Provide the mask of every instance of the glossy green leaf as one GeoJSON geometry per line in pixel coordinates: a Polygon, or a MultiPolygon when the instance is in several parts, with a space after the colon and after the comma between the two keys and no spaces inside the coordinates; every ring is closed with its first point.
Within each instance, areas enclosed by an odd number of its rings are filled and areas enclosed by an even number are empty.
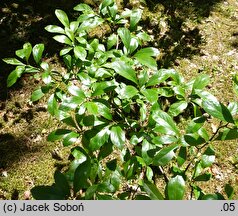
{"type": "Polygon", "coordinates": [[[78,192],[81,189],[85,189],[89,187],[90,185],[88,181],[88,178],[90,174],[91,168],[91,164],[90,160],[86,160],[86,161],[80,164],[75,171],[73,185],[74,192],[78,192]]]}
{"type": "Polygon", "coordinates": [[[218,103],[215,101],[211,101],[205,100],[202,105],[204,109],[206,112],[214,117],[224,121],[231,122],[229,123],[234,123],[234,121],[230,112],[222,103],[218,103]]]}
{"type": "MultiPolygon", "coordinates": [[[[86,22],[87,24],[87,20],[91,19],[90,20],[95,16],[93,13],[84,13],[80,15],[77,20],[79,23],[85,23],[86,22]]],[[[83,30],[84,30],[82,27],[78,29],[83,30]]],[[[83,33],[82,35],[84,35],[83,33]]]]}
{"type": "Polygon", "coordinates": [[[98,111],[100,115],[109,120],[113,120],[111,119],[113,118],[109,107],[103,103],[101,102],[95,102],[95,103],[97,106],[98,111]]]}
{"type": "Polygon", "coordinates": [[[135,83],[136,84],[138,84],[138,80],[137,79],[135,70],[134,70],[128,65],[124,62],[122,61],[116,61],[112,63],[112,70],[113,68],[116,72],[117,73],[123,77],[135,83]]]}
{"type": "Polygon", "coordinates": [[[97,196],[97,200],[114,200],[112,196],[113,195],[101,194],[98,193],[97,196]]]}
{"type": "Polygon", "coordinates": [[[48,71],[50,70],[50,67],[48,63],[46,62],[42,62],[40,65],[40,66],[43,70],[48,71]]]}
{"type": "Polygon", "coordinates": [[[103,0],[100,5],[99,8],[101,10],[106,7],[109,6],[113,5],[114,3],[115,5],[115,1],[113,0],[103,0]]]}
{"type": "Polygon", "coordinates": [[[56,111],[54,115],[57,119],[64,122],[65,119],[67,123],[67,119],[70,118],[70,113],[59,109],[57,110],[56,111]]]}
{"type": "Polygon", "coordinates": [[[136,158],[137,157],[131,157],[131,159],[129,159],[125,164],[124,162],[123,168],[124,176],[126,179],[127,180],[134,179],[136,174],[138,171],[138,166],[139,164],[136,158]]]}
{"type": "Polygon", "coordinates": [[[170,162],[173,158],[175,155],[174,150],[179,147],[178,144],[172,144],[172,145],[162,148],[153,158],[153,165],[158,166],[163,166],[170,162]]]}
{"type": "Polygon", "coordinates": [[[71,148],[71,153],[73,156],[80,164],[87,160],[88,156],[88,155],[84,149],[78,146],[76,147],[72,149],[71,148]]]}
{"type": "Polygon", "coordinates": [[[144,160],[142,160],[144,159],[138,156],[136,156],[136,158],[139,164],[143,167],[144,166],[145,168],[146,164],[144,160]]]}
{"type": "Polygon", "coordinates": [[[92,84],[92,87],[93,91],[92,96],[97,96],[101,95],[106,92],[107,89],[111,89],[109,88],[114,85],[113,84],[112,82],[99,82],[92,84]]]}
{"type": "Polygon", "coordinates": [[[94,184],[95,185],[90,185],[92,186],[88,187],[85,193],[85,200],[89,200],[94,198],[93,197],[97,190],[98,185],[94,184]]]}
{"type": "Polygon", "coordinates": [[[128,85],[121,85],[121,87],[119,87],[115,90],[118,94],[118,97],[121,99],[129,99],[135,96],[138,92],[138,91],[134,86],[128,85]]]}
{"type": "Polygon", "coordinates": [[[227,107],[230,112],[232,116],[234,116],[238,114],[238,102],[230,102],[227,107]]]}
{"type": "Polygon", "coordinates": [[[74,21],[70,23],[70,30],[73,32],[71,33],[75,33],[77,30],[79,26],[79,22],[78,21],[74,21]]]}
{"type": "Polygon", "coordinates": [[[195,79],[195,80],[193,84],[193,87],[192,92],[193,94],[196,89],[201,89],[201,90],[205,88],[203,87],[205,87],[210,83],[210,79],[208,75],[204,74],[200,75],[195,79]]]}
{"type": "Polygon", "coordinates": [[[143,41],[150,41],[151,39],[150,35],[147,34],[147,33],[140,31],[136,36],[143,41]]]}
{"type": "Polygon", "coordinates": [[[195,167],[193,171],[194,173],[193,174],[193,178],[194,178],[200,175],[203,169],[200,161],[197,161],[195,165],[195,167]]]}
{"type": "Polygon", "coordinates": [[[196,91],[197,94],[203,99],[202,104],[203,109],[209,114],[214,117],[226,122],[233,123],[234,123],[233,117],[228,109],[228,108],[218,101],[218,99],[211,94],[205,91],[196,91]]]}
{"type": "Polygon", "coordinates": [[[67,15],[63,10],[57,9],[56,11],[55,9],[55,14],[59,20],[65,27],[69,27],[69,20],[67,15]]]}
{"type": "MultiPolygon", "coordinates": [[[[105,68],[101,68],[97,69],[97,70],[95,74],[95,77],[98,78],[98,77],[103,78],[113,77],[112,76],[112,74],[110,70],[105,68]]],[[[102,56],[101,60],[104,61],[102,56]]]]}
{"type": "Polygon", "coordinates": [[[148,181],[152,182],[152,179],[154,174],[152,169],[150,168],[152,167],[147,166],[146,169],[146,176],[148,181]]]}
{"type": "Polygon", "coordinates": [[[205,149],[204,154],[209,155],[215,155],[216,153],[214,149],[210,146],[208,146],[206,150],[205,149]]]}
{"type": "Polygon", "coordinates": [[[43,97],[44,95],[44,93],[43,93],[41,88],[40,88],[36,90],[32,93],[31,97],[31,101],[35,102],[36,101],[43,97]]]}
{"type": "Polygon", "coordinates": [[[162,97],[168,97],[166,98],[170,97],[173,97],[174,96],[174,92],[172,88],[168,87],[162,87],[158,88],[158,94],[162,97]]]}
{"type": "Polygon", "coordinates": [[[51,33],[65,34],[65,33],[64,29],[58,26],[54,25],[49,25],[45,27],[46,30],[51,33]]]}
{"type": "Polygon", "coordinates": [[[183,85],[176,85],[176,86],[172,88],[175,94],[177,99],[180,100],[186,100],[187,97],[186,92],[187,90],[185,86],[183,85]]]}
{"type": "Polygon", "coordinates": [[[228,128],[224,129],[221,133],[220,131],[216,139],[217,140],[222,140],[222,141],[226,140],[230,140],[237,139],[238,137],[238,129],[234,128],[236,129],[229,129],[228,128]]]}
{"type": "Polygon", "coordinates": [[[171,117],[165,112],[161,110],[159,110],[153,113],[153,118],[156,122],[159,128],[159,131],[161,128],[161,132],[170,135],[179,135],[179,131],[175,123],[171,117]]]}
{"type": "Polygon", "coordinates": [[[93,115],[87,115],[89,116],[85,116],[83,119],[83,125],[86,126],[94,126],[95,122],[95,116],[93,115]]]}
{"type": "Polygon", "coordinates": [[[99,112],[97,104],[94,102],[88,102],[84,103],[84,105],[86,108],[89,114],[96,115],[98,115],[99,112]]]}
{"type": "Polygon", "coordinates": [[[196,181],[209,181],[210,180],[212,175],[209,173],[205,173],[200,175],[199,175],[193,179],[196,181]]]}
{"type": "Polygon", "coordinates": [[[184,198],[185,190],[185,182],[182,176],[177,175],[177,176],[170,179],[167,186],[168,196],[169,200],[182,200],[184,198]]]}
{"type": "Polygon", "coordinates": [[[111,20],[115,20],[118,10],[118,8],[116,4],[114,4],[109,7],[107,7],[107,9],[109,16],[113,19],[111,20]]]}
{"type": "Polygon", "coordinates": [[[38,44],[34,46],[32,51],[35,62],[38,64],[40,61],[41,60],[44,49],[44,44],[38,44]]]}
{"type": "Polygon", "coordinates": [[[67,27],[65,27],[65,31],[66,37],[67,35],[69,39],[74,42],[75,38],[74,32],[69,28],[67,27]]]}
{"type": "Polygon", "coordinates": [[[215,161],[215,155],[204,155],[206,154],[202,155],[201,162],[202,167],[205,168],[210,167],[215,161]]]}
{"type": "Polygon", "coordinates": [[[188,134],[184,135],[184,138],[187,143],[192,146],[195,146],[200,145],[206,143],[206,140],[199,135],[200,134],[194,133],[192,134],[188,134]]]}
{"type": "Polygon", "coordinates": [[[145,121],[147,117],[147,108],[146,104],[142,103],[140,105],[140,111],[139,109],[140,115],[140,119],[141,121],[145,121]]]}
{"type": "Polygon", "coordinates": [[[64,174],[63,175],[60,171],[56,170],[54,175],[55,183],[58,189],[59,187],[60,189],[65,196],[66,197],[70,196],[70,188],[67,180],[64,174]]]}
{"type": "Polygon", "coordinates": [[[101,160],[105,158],[110,155],[113,151],[113,144],[110,142],[105,143],[103,146],[102,146],[98,155],[98,160],[101,160]]]}
{"type": "Polygon", "coordinates": [[[15,53],[19,58],[24,59],[26,54],[24,49],[19,49],[21,50],[17,50],[15,53]]]}
{"type": "Polygon", "coordinates": [[[26,43],[23,45],[23,49],[25,53],[25,57],[26,61],[28,61],[32,51],[32,45],[30,43],[26,43]]]}
{"type": "Polygon", "coordinates": [[[71,185],[72,186],[74,182],[74,178],[76,169],[80,166],[79,165],[83,163],[88,161],[89,159],[90,158],[86,157],[86,161],[84,158],[76,159],[74,159],[69,165],[68,169],[65,173],[65,175],[67,179],[71,185]]]}
{"type": "Polygon", "coordinates": [[[149,67],[155,70],[157,69],[157,65],[156,60],[151,56],[155,56],[156,57],[159,53],[158,49],[150,47],[146,47],[148,48],[144,48],[138,51],[134,56],[140,63],[149,67]]]}
{"type": "Polygon", "coordinates": [[[186,162],[187,158],[187,148],[185,147],[180,147],[179,154],[178,152],[177,160],[178,166],[181,166],[186,162]]]}
{"type": "Polygon", "coordinates": [[[135,196],[135,200],[151,200],[150,197],[149,197],[145,195],[144,195],[139,194],[135,196]]]}
{"type": "Polygon", "coordinates": [[[202,196],[202,200],[219,200],[218,196],[216,195],[218,194],[206,194],[202,196]]]}
{"type": "Polygon", "coordinates": [[[152,139],[152,142],[157,145],[161,145],[174,143],[178,141],[178,140],[175,136],[167,135],[163,135],[161,136],[157,136],[152,139]]]}
{"type": "Polygon", "coordinates": [[[47,85],[49,85],[50,84],[52,80],[51,73],[48,71],[46,71],[42,73],[42,81],[47,85]]]}
{"type": "Polygon", "coordinates": [[[68,198],[64,196],[66,195],[58,188],[53,186],[36,186],[31,189],[31,193],[34,199],[39,200],[63,200],[68,198]]]}
{"type": "Polygon", "coordinates": [[[180,114],[187,108],[188,104],[186,101],[179,101],[177,102],[176,102],[171,105],[170,106],[168,112],[168,114],[174,117],[180,114]]]}
{"type": "Polygon", "coordinates": [[[58,110],[58,106],[57,102],[55,98],[55,95],[53,94],[49,97],[48,102],[48,108],[47,108],[49,113],[54,116],[58,110]]]}
{"type": "Polygon", "coordinates": [[[207,130],[203,127],[201,128],[197,131],[198,135],[202,137],[206,142],[208,142],[210,138],[210,136],[207,130]]]}
{"type": "Polygon", "coordinates": [[[49,134],[47,138],[48,141],[53,141],[51,142],[56,141],[62,139],[65,135],[69,134],[73,131],[66,129],[58,129],[54,131],[49,134]]]}
{"type": "Polygon", "coordinates": [[[97,150],[107,142],[109,138],[109,131],[108,127],[105,127],[92,138],[90,140],[89,146],[92,151],[93,151],[97,150]]]}
{"type": "Polygon", "coordinates": [[[143,56],[146,57],[151,56],[155,57],[159,55],[159,50],[155,48],[151,47],[147,47],[142,49],[141,49],[134,55],[135,57],[139,56],[143,56]]]}
{"type": "Polygon", "coordinates": [[[63,35],[57,35],[52,38],[54,39],[60,43],[62,43],[72,46],[72,42],[71,41],[67,36],[63,35]]]}
{"type": "Polygon", "coordinates": [[[110,133],[110,138],[113,144],[120,149],[123,149],[126,139],[125,135],[125,131],[123,130],[122,129],[120,126],[113,126],[112,128],[111,126],[110,133]]]}
{"type": "Polygon", "coordinates": [[[151,86],[158,85],[163,82],[169,78],[171,78],[178,84],[180,84],[182,81],[182,79],[180,75],[173,69],[161,69],[153,75],[149,80],[146,86],[148,87],[151,86]]]}
{"type": "Polygon", "coordinates": [[[142,147],[141,151],[142,157],[144,161],[147,165],[151,164],[153,160],[153,157],[148,154],[149,151],[155,149],[155,146],[150,143],[145,139],[144,139],[142,143],[142,147]]]}
{"type": "Polygon", "coordinates": [[[111,34],[107,39],[107,49],[109,50],[114,46],[117,44],[118,39],[116,34],[111,34]]]}
{"type": "Polygon", "coordinates": [[[225,192],[229,200],[233,199],[233,196],[235,192],[233,187],[229,184],[226,184],[225,187],[225,192]]]}
{"type": "Polygon", "coordinates": [[[15,58],[5,58],[2,60],[8,64],[14,65],[25,66],[25,64],[15,58]]]}
{"type": "Polygon", "coordinates": [[[164,197],[163,196],[156,186],[152,183],[148,181],[143,181],[142,186],[144,191],[147,193],[151,200],[164,200],[164,197]]]}
{"type": "Polygon", "coordinates": [[[158,91],[155,89],[146,89],[141,91],[142,93],[150,103],[154,103],[158,101],[158,91]]]}
{"type": "Polygon", "coordinates": [[[75,96],[85,99],[83,98],[87,98],[86,97],[83,91],[78,87],[74,85],[70,85],[68,88],[69,93],[73,95],[74,96],[75,96]]]}
{"type": "Polygon", "coordinates": [[[187,125],[186,132],[189,133],[194,133],[198,131],[204,124],[205,120],[206,122],[206,117],[202,116],[200,117],[195,118],[187,125]]]}
{"type": "Polygon", "coordinates": [[[201,107],[196,104],[192,102],[193,109],[193,113],[194,117],[201,117],[203,114],[201,108],[201,107]]]}
{"type": "Polygon", "coordinates": [[[68,97],[63,99],[61,104],[60,105],[59,109],[63,111],[67,111],[66,112],[77,108],[77,107],[81,106],[84,101],[85,98],[84,97],[72,96],[70,97],[68,97]]]}
{"type": "Polygon", "coordinates": [[[148,81],[149,80],[149,76],[148,71],[144,70],[142,72],[141,70],[137,76],[139,81],[139,86],[141,87],[145,86],[145,85],[148,81]]]}
{"type": "Polygon", "coordinates": [[[131,38],[130,47],[130,53],[132,53],[138,48],[139,44],[138,39],[134,37],[131,38]]]}
{"type": "Polygon", "coordinates": [[[140,134],[136,134],[132,135],[132,136],[130,140],[130,143],[133,145],[137,145],[137,144],[142,142],[143,140],[143,136],[140,136],[140,134]]]}
{"type": "Polygon", "coordinates": [[[200,200],[201,198],[204,194],[201,188],[193,184],[191,184],[192,190],[193,188],[194,197],[196,200],[200,200]]]}
{"type": "Polygon", "coordinates": [[[93,14],[88,14],[88,16],[87,14],[85,18],[81,17],[82,15],[77,19],[79,20],[77,21],[82,22],[80,26],[79,27],[79,31],[89,31],[89,30],[94,28],[100,25],[104,22],[104,21],[105,20],[100,17],[96,16],[93,14]],[[80,20],[81,18],[85,20],[82,21],[80,20]]]}
{"type": "Polygon", "coordinates": [[[131,34],[129,30],[125,28],[119,28],[117,31],[118,34],[122,41],[124,45],[127,50],[128,53],[130,53],[130,48],[131,38],[131,34]]]}
{"type": "Polygon", "coordinates": [[[7,82],[7,87],[11,87],[14,83],[15,84],[18,79],[18,77],[19,79],[25,70],[25,67],[23,66],[17,66],[15,70],[14,70],[8,75],[7,82]]]}
{"type": "Polygon", "coordinates": [[[132,11],[130,17],[130,30],[133,31],[135,30],[137,25],[141,18],[142,14],[143,11],[140,9],[135,9],[133,10],[132,11]]]}
{"type": "Polygon", "coordinates": [[[67,118],[62,119],[62,122],[69,126],[71,126],[77,129],[79,127],[76,125],[76,121],[74,120],[75,119],[71,117],[73,116],[68,116],[70,117],[65,117],[67,118]]]}
{"type": "Polygon", "coordinates": [[[238,74],[235,74],[233,78],[233,89],[237,96],[238,92],[238,74]]]}
{"type": "Polygon", "coordinates": [[[76,57],[77,58],[82,60],[83,62],[85,60],[87,56],[87,52],[86,51],[83,47],[79,46],[76,46],[74,49],[74,53],[76,57]]]}
{"type": "Polygon", "coordinates": [[[92,162],[91,169],[91,170],[89,178],[91,183],[94,184],[98,183],[98,179],[102,179],[103,178],[102,167],[99,163],[100,162],[95,160],[92,162]]]}
{"type": "Polygon", "coordinates": [[[63,144],[64,146],[68,146],[75,143],[77,140],[79,136],[79,134],[75,132],[71,132],[63,136],[63,144]]]}
{"type": "Polygon", "coordinates": [[[32,45],[30,43],[26,43],[23,45],[23,49],[18,50],[17,49],[15,53],[19,58],[24,59],[27,61],[28,61],[32,51],[32,45]]]}
{"type": "Polygon", "coordinates": [[[77,11],[81,11],[85,13],[86,12],[92,12],[92,8],[87,4],[82,3],[80,4],[79,4],[73,8],[73,9],[77,11]]]}

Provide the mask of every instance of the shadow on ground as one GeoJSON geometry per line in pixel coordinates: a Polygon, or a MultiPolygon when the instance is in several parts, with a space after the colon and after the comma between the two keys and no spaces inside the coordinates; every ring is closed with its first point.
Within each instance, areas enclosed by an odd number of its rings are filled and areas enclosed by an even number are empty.
{"type": "Polygon", "coordinates": [[[32,145],[30,139],[31,138],[26,136],[22,137],[17,137],[12,134],[8,133],[1,133],[0,136],[0,170],[3,170],[11,168],[13,164],[20,162],[22,158],[24,158],[28,155],[38,152],[41,150],[42,146],[36,145],[32,145]]]}
{"type": "Polygon", "coordinates": [[[189,20],[198,24],[205,18],[209,16],[214,7],[218,3],[222,0],[153,0],[147,0],[147,4],[151,12],[157,13],[158,7],[163,9],[162,18],[166,16],[166,21],[168,26],[166,32],[165,31],[161,37],[161,28],[153,28],[153,33],[157,39],[158,47],[162,48],[163,54],[162,58],[159,62],[160,66],[165,68],[170,67],[174,62],[176,65],[176,58],[189,58],[196,54],[200,54],[200,45],[205,42],[202,38],[200,31],[197,27],[189,27],[184,24],[189,20]]]}

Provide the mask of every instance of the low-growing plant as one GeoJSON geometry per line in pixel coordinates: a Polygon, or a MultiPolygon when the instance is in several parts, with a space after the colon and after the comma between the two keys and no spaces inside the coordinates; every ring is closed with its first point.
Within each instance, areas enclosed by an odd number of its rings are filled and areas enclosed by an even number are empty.
{"type": "MultiPolygon", "coordinates": [[[[209,75],[200,75],[187,83],[178,72],[172,69],[157,69],[156,58],[159,54],[159,50],[147,45],[152,42],[150,37],[139,25],[143,10],[138,9],[118,11],[117,6],[113,0],[104,0],[96,11],[86,4],[80,4],[73,8],[80,13],[75,21],[70,22],[66,12],[57,9],[55,13],[62,26],[48,25],[46,31],[57,34],[53,38],[64,45],[60,53],[65,66],[65,70],[56,70],[42,58],[44,44],[38,44],[33,47],[30,43],[24,44],[23,49],[15,51],[18,58],[5,58],[4,62],[17,66],[8,77],[7,84],[9,88],[25,73],[32,73],[42,79],[42,84],[31,96],[31,101],[36,101],[45,95],[50,95],[48,101],[48,112],[62,123],[61,127],[50,133],[48,137],[48,141],[62,140],[64,146],[73,145],[71,152],[71,162],[66,172],[55,171],[55,183],[50,186],[36,186],[31,191],[34,199],[167,199],[172,200],[187,199],[231,199],[234,192],[232,186],[226,184],[224,196],[218,193],[210,194],[205,194],[197,183],[201,181],[208,181],[213,177],[208,168],[214,163],[216,154],[211,144],[215,140],[229,140],[238,138],[237,124],[238,102],[231,102],[227,106],[218,101],[212,94],[206,91],[206,87],[209,83],[209,75]],[[211,119],[216,119],[219,123],[215,129],[211,130],[210,123],[211,119]],[[109,30],[105,33],[100,31],[105,28],[109,30]]],[[[235,79],[236,89],[238,83],[235,79]]]]}

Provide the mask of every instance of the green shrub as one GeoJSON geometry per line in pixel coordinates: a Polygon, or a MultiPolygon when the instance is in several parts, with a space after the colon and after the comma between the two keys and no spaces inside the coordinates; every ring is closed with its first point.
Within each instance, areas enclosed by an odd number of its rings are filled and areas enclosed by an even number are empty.
{"type": "Polygon", "coordinates": [[[232,198],[233,189],[230,185],[226,185],[227,198],[218,193],[208,196],[197,186],[197,182],[210,180],[212,176],[208,169],[215,160],[215,152],[210,144],[216,140],[229,140],[238,138],[236,115],[238,111],[238,102],[232,102],[227,106],[219,102],[213,95],[206,91],[209,80],[208,75],[202,75],[186,83],[183,77],[173,69],[157,69],[156,57],[160,54],[156,48],[147,47],[152,38],[138,25],[142,15],[142,10],[138,9],[119,11],[113,0],[103,0],[97,12],[85,4],[79,4],[73,9],[79,12],[78,18],[74,21],[70,22],[65,12],[57,9],[55,13],[62,26],[50,25],[46,27],[46,31],[57,34],[53,38],[64,45],[60,51],[66,70],[58,71],[42,60],[44,44],[37,44],[32,48],[31,43],[25,43],[22,50],[17,50],[16,55],[21,59],[11,58],[3,59],[6,63],[16,65],[15,70],[10,73],[7,82],[8,87],[12,86],[23,73],[35,73],[41,77],[43,84],[32,94],[31,101],[37,101],[47,93],[51,93],[48,100],[48,112],[62,123],[60,128],[50,133],[48,137],[49,141],[61,140],[64,146],[74,145],[71,150],[72,160],[66,173],[55,171],[55,183],[51,186],[37,186],[32,189],[33,198],[38,199],[165,199],[175,200],[185,199],[185,195],[191,194],[191,199],[205,199],[210,196],[216,199],[232,198]],[[209,128],[209,121],[213,117],[220,122],[218,127],[212,132],[209,128]],[[164,188],[163,192],[157,187],[158,176],[163,176],[161,181],[164,188]],[[106,35],[99,31],[108,28],[106,35]],[[28,63],[34,61],[33,66],[28,63]]]}

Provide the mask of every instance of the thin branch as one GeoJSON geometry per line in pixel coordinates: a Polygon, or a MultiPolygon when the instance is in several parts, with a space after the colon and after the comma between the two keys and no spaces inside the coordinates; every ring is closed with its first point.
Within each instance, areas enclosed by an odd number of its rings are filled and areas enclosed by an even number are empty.
{"type": "Polygon", "coordinates": [[[169,180],[166,174],[161,166],[159,166],[159,169],[160,171],[164,177],[166,183],[170,182],[169,181],[169,180]]]}

